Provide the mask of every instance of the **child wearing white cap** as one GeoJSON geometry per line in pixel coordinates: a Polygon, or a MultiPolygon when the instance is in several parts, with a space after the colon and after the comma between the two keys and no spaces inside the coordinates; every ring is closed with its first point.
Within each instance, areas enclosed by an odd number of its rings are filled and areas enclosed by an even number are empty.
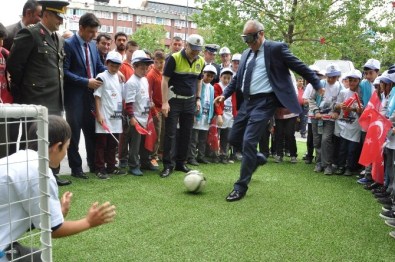
{"type": "Polygon", "coordinates": [[[134,69],[134,73],[130,78],[125,85],[125,110],[129,121],[129,134],[131,139],[129,141],[129,155],[128,157],[129,173],[135,176],[142,176],[143,173],[139,167],[148,167],[153,170],[157,170],[157,167],[150,166],[149,153],[144,147],[144,137],[136,130],[136,126],[139,125],[144,128],[147,127],[149,111],[152,105],[149,93],[149,85],[146,76],[150,66],[153,62],[146,54],[143,50],[136,50],[132,56],[132,62],[134,69]]]}
{"type": "Polygon", "coordinates": [[[208,133],[211,121],[214,116],[214,87],[210,83],[214,78],[217,73],[216,68],[212,65],[206,65],[203,70],[203,78],[201,91],[200,96],[201,105],[200,110],[196,112],[195,120],[192,131],[191,140],[189,145],[188,156],[188,163],[196,166],[200,163],[206,164],[209,163],[205,156],[208,133]]]}
{"type": "Polygon", "coordinates": [[[227,47],[222,47],[219,52],[220,58],[221,60],[220,69],[224,68],[231,67],[231,52],[229,48],[227,47]]]}
{"type": "MultiPolygon", "coordinates": [[[[219,154],[220,162],[224,164],[229,163],[228,155],[229,151],[229,147],[228,136],[230,131],[233,124],[234,117],[237,113],[236,106],[236,95],[234,94],[224,101],[220,103],[215,105],[215,112],[217,116],[217,120],[218,128],[220,139],[220,150],[219,154]]],[[[222,68],[220,75],[220,82],[214,85],[215,97],[222,95],[225,88],[228,86],[232,79],[233,75],[232,69],[228,68],[222,68]]]]}
{"type": "MultiPolygon", "coordinates": [[[[372,58],[367,60],[363,67],[364,75],[365,79],[363,79],[360,83],[361,101],[364,107],[367,105],[375,89],[373,84],[374,80],[378,77],[380,68],[381,66],[379,61],[372,58]]],[[[372,167],[370,166],[365,167],[364,173],[364,177],[363,177],[357,181],[360,184],[370,184],[373,180],[372,181],[371,171],[372,167]]],[[[361,143],[363,143],[366,135],[366,133],[363,129],[362,132],[361,143]]]]}
{"type": "Polygon", "coordinates": [[[350,72],[344,77],[348,79],[349,88],[341,91],[336,102],[335,109],[340,113],[339,117],[336,121],[336,127],[339,128],[340,144],[340,148],[338,156],[338,169],[334,172],[338,175],[352,176],[352,172],[357,171],[358,165],[358,158],[357,160],[361,130],[358,120],[359,116],[362,112],[362,106],[360,107],[356,97],[359,99],[360,95],[359,84],[362,78],[362,73],[358,70],[355,69],[350,72]],[[346,102],[348,101],[354,101],[352,102],[346,102]]]}
{"type": "Polygon", "coordinates": [[[122,133],[122,104],[123,84],[119,82],[118,72],[122,62],[122,56],[118,53],[114,52],[107,55],[106,62],[107,70],[97,75],[96,79],[104,83],[98,88],[94,92],[96,111],[96,139],[95,162],[95,168],[96,174],[99,179],[109,179],[109,174],[121,174],[124,172],[116,167],[116,156],[117,142],[109,132],[118,138],[118,134],[122,133]]]}
{"type": "Polygon", "coordinates": [[[335,144],[333,140],[335,139],[334,133],[335,129],[335,120],[338,116],[338,113],[333,110],[333,107],[336,102],[341,90],[344,88],[339,80],[341,73],[340,69],[337,64],[332,63],[326,69],[326,75],[327,79],[321,80],[324,88],[325,88],[325,93],[323,97],[319,96],[319,94],[313,91],[309,99],[309,106],[310,110],[313,114],[312,120],[313,142],[316,153],[316,166],[314,170],[316,172],[320,172],[324,171],[325,175],[333,175],[333,169],[332,165],[335,161],[334,156],[334,152],[335,144]]]}

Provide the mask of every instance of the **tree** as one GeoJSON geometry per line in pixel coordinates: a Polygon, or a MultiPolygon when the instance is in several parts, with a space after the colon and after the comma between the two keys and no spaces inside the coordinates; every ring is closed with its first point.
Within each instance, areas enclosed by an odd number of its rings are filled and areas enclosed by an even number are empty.
{"type": "MultiPolygon", "coordinates": [[[[204,1],[202,14],[194,18],[200,28],[210,32],[210,40],[220,44],[232,42],[234,47],[243,49],[247,46],[234,34],[241,34],[244,22],[249,19],[257,19],[264,24],[266,38],[287,43],[295,54],[308,63],[312,63],[316,59],[347,59],[353,61],[358,68],[370,57],[378,58],[380,45],[375,44],[377,40],[375,35],[371,34],[386,17],[383,13],[384,7],[390,5],[389,1],[366,0],[249,0],[210,0],[204,1]],[[380,10],[380,16],[372,17],[372,10],[380,10]]],[[[388,33],[389,28],[382,27],[383,33],[388,33]]]]}
{"type": "Polygon", "coordinates": [[[163,49],[165,45],[166,31],[163,26],[159,25],[154,25],[148,24],[142,26],[138,29],[136,31],[130,38],[137,42],[140,47],[148,50],[152,52],[157,49],[163,49]]]}

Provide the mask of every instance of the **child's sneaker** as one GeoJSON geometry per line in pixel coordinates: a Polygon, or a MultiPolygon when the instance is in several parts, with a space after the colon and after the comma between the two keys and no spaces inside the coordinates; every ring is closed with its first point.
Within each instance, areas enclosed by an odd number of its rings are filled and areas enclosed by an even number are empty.
{"type": "Polygon", "coordinates": [[[313,171],[318,173],[323,171],[323,168],[320,163],[317,163],[314,169],[315,170],[313,171]]]}
{"type": "Polygon", "coordinates": [[[99,179],[104,180],[106,180],[110,178],[109,175],[103,172],[98,172],[96,175],[99,179]]]}
{"type": "Polygon", "coordinates": [[[388,234],[393,238],[395,238],[395,231],[392,231],[388,234]]]}
{"type": "Polygon", "coordinates": [[[141,171],[139,167],[134,167],[136,168],[131,168],[129,169],[129,173],[135,176],[143,176],[143,172],[141,171]]]}
{"type": "Polygon", "coordinates": [[[353,174],[350,169],[347,168],[344,173],[343,175],[346,176],[352,176],[353,174]]]}
{"type": "Polygon", "coordinates": [[[291,156],[290,163],[296,164],[298,162],[296,157],[294,155],[292,158],[291,156]]]}
{"type": "Polygon", "coordinates": [[[338,175],[343,175],[345,172],[345,168],[344,167],[340,167],[336,169],[335,174],[338,175]]]}
{"type": "Polygon", "coordinates": [[[275,156],[274,157],[274,161],[275,163],[279,163],[283,161],[283,157],[277,155],[275,156]]]}
{"type": "Polygon", "coordinates": [[[115,168],[113,171],[109,172],[110,174],[115,175],[125,175],[126,173],[127,172],[119,168],[115,168]]]}
{"type": "Polygon", "coordinates": [[[358,178],[357,183],[364,185],[372,182],[373,181],[364,177],[359,179],[358,178]]]}
{"type": "Polygon", "coordinates": [[[328,165],[325,169],[324,171],[324,175],[332,175],[333,174],[333,170],[332,165],[328,165]]]}

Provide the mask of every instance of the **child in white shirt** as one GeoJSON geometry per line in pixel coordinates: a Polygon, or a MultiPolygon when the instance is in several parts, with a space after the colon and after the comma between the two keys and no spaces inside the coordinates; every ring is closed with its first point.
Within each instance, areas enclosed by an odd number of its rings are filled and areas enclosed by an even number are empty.
{"type": "Polygon", "coordinates": [[[203,71],[204,74],[200,96],[201,102],[201,106],[200,111],[196,114],[195,118],[195,122],[193,128],[188,153],[188,163],[192,165],[198,165],[198,163],[202,163],[206,164],[209,162],[205,159],[205,155],[208,133],[209,128],[212,119],[214,115],[214,87],[210,83],[215,77],[217,72],[215,67],[212,65],[206,65],[203,71]]]}
{"type": "Polygon", "coordinates": [[[128,163],[129,167],[129,173],[136,176],[142,176],[143,172],[141,171],[140,166],[149,166],[149,153],[145,148],[145,137],[140,134],[136,129],[136,124],[146,129],[147,125],[149,112],[152,105],[149,93],[149,87],[147,78],[145,77],[150,69],[150,66],[154,61],[147,57],[143,50],[138,50],[133,53],[132,62],[134,69],[134,73],[130,78],[125,85],[125,94],[126,112],[129,119],[129,130],[130,134],[128,163]]]}
{"type": "Polygon", "coordinates": [[[118,175],[125,173],[116,167],[116,160],[117,140],[108,132],[111,132],[116,138],[122,131],[122,102],[123,84],[119,82],[119,78],[117,74],[122,62],[120,53],[114,52],[106,56],[106,60],[107,70],[97,75],[97,79],[104,83],[94,92],[96,111],[96,140],[95,163],[96,174],[99,179],[109,179],[109,174],[114,174],[118,175]]]}

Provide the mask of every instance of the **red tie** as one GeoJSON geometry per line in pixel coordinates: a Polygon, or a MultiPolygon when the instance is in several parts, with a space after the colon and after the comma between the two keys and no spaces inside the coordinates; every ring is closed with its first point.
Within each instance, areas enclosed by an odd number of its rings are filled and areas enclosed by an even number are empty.
{"type": "Polygon", "coordinates": [[[88,79],[92,78],[90,65],[89,58],[89,51],[87,43],[84,43],[85,50],[86,66],[87,73],[88,79]]]}

